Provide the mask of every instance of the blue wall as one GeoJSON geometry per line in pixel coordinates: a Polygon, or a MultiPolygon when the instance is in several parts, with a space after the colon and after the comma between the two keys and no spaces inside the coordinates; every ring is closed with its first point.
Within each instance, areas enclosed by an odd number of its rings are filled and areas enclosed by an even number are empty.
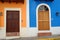
{"type": "Polygon", "coordinates": [[[54,27],[60,26],[60,15],[58,16],[56,16],[56,12],[59,12],[60,14],[60,0],[55,0],[52,2],[38,2],[33,0],[29,0],[29,8],[30,12],[29,10],[30,23],[30,27],[36,27],[36,9],[39,4],[44,3],[49,5],[51,9],[51,26],[54,27]]]}

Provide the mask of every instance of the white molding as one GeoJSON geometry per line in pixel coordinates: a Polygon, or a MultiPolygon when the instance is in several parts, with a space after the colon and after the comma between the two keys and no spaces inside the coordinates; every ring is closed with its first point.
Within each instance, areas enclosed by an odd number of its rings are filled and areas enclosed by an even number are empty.
{"type": "MultiPolygon", "coordinates": [[[[51,30],[51,10],[48,4],[42,3],[38,5],[36,9],[36,18],[37,28],[38,30],[38,19],[37,21],[38,17],[38,8],[42,5],[44,5],[48,7],[49,9],[49,20],[50,24],[49,22],[50,26],[50,30],[42,30],[41,32],[44,31],[42,32],[46,31],[47,32],[51,30]]],[[[41,31],[37,31],[39,32],[41,31]]]]}
{"type": "Polygon", "coordinates": [[[27,28],[29,28],[29,0],[26,0],[26,20],[27,28]]]}
{"type": "MultiPolygon", "coordinates": [[[[4,30],[5,34],[6,37],[6,12],[8,10],[10,10],[19,11],[20,13],[20,33],[21,31],[21,11],[22,13],[21,8],[4,8],[4,28],[5,32],[4,30]]],[[[14,37],[12,37],[9,39],[13,38],[16,38],[18,36],[14,37]]],[[[8,39],[10,38],[8,37],[5,38],[8,39]]],[[[20,37],[19,35],[18,38],[20,37]]]]}
{"type": "Polygon", "coordinates": [[[38,33],[50,32],[51,31],[47,30],[45,31],[38,31],[38,33]]]}

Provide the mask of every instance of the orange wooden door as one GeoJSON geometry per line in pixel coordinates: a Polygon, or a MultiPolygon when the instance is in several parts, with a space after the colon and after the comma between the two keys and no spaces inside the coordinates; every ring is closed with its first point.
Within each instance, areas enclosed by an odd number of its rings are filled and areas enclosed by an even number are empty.
{"type": "Polygon", "coordinates": [[[50,29],[49,22],[49,11],[39,11],[38,14],[38,30],[49,30],[50,29]]]}
{"type": "Polygon", "coordinates": [[[6,16],[6,30],[7,36],[15,36],[19,35],[20,28],[19,23],[19,11],[7,11],[6,16]]]}

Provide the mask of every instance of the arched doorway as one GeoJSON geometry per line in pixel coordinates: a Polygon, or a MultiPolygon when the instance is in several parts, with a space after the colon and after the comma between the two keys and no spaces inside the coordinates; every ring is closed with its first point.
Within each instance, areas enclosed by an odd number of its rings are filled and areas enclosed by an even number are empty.
{"type": "Polygon", "coordinates": [[[48,32],[50,36],[51,32],[50,34],[51,22],[51,15],[50,11],[51,13],[50,7],[46,4],[42,3],[44,4],[39,4],[37,7],[36,13],[37,19],[37,23],[38,33],[44,33],[48,32]]]}
{"type": "Polygon", "coordinates": [[[43,5],[41,5],[38,9],[38,30],[50,30],[49,21],[49,10],[47,6],[43,5]]]}

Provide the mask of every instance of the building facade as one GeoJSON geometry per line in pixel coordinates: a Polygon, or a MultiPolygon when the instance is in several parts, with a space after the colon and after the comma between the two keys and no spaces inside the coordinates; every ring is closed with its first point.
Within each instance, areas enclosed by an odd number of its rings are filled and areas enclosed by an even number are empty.
{"type": "Polygon", "coordinates": [[[60,1],[58,0],[28,0],[18,1],[20,0],[15,1],[11,1],[5,0],[7,1],[0,1],[0,6],[1,4],[0,9],[0,33],[1,31],[0,36],[1,34],[0,39],[6,39],[4,38],[8,39],[13,38],[28,37],[42,36],[44,36],[58,35],[60,34],[60,33],[59,29],[60,31],[60,20],[59,22],[60,18],[60,4],[59,6],[60,1]]]}

